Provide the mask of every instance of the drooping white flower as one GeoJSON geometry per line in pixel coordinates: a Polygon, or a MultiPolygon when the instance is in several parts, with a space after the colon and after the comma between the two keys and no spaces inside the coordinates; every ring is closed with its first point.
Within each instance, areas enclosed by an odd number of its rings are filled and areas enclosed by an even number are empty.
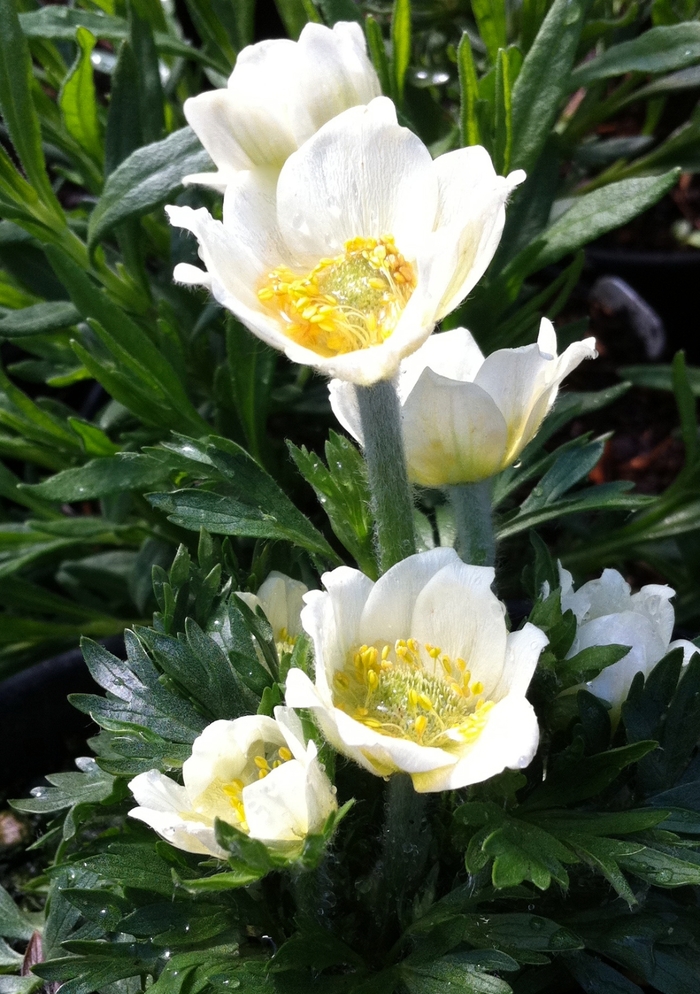
{"type": "MultiPolygon", "coordinates": [[[[433,335],[400,365],[397,386],[402,412],[402,427],[409,479],[418,484],[432,487],[477,482],[498,473],[513,463],[536,433],[555,400],[562,379],[584,359],[596,357],[594,337],[572,344],[558,357],[556,335],[550,320],[542,319],[537,343],[519,348],[498,350],[485,358],[470,332],[463,328],[433,335]]],[[[345,429],[362,443],[362,428],[353,386],[335,379],[329,386],[332,410],[345,429]]]]}
{"type": "Polygon", "coordinates": [[[442,548],[410,556],[389,570],[375,583],[358,571],[343,566],[322,576],[326,590],[307,593],[301,622],[315,644],[316,685],[299,669],[289,670],[285,699],[290,706],[310,708],[330,744],[376,775],[385,776],[402,770],[410,774],[417,792],[445,790],[483,781],[507,768],[522,768],[531,762],[539,742],[536,715],[525,694],[547,637],[529,622],[521,631],[507,633],[503,606],[490,589],[495,574],[492,568],[465,565],[452,549],[442,548]]]}
{"type": "Polygon", "coordinates": [[[227,854],[215,841],[214,820],[218,818],[273,848],[292,853],[302,845],[306,836],[321,830],[327,818],[337,807],[333,788],[317,758],[317,750],[313,740],[305,744],[300,720],[289,708],[277,707],[274,718],[257,715],[244,716],[233,721],[219,720],[207,726],[193,744],[191,756],[183,764],[183,786],[154,769],[139,775],[128,784],[139,806],[128,813],[146,823],[171,844],[186,851],[226,858],[227,854]]]}
{"type": "Polygon", "coordinates": [[[375,70],[368,57],[362,28],[357,22],[337,22],[332,29],[316,23],[306,24],[297,42],[286,39],[266,40],[244,48],[239,54],[227,87],[206,92],[185,101],[184,115],[217,167],[217,171],[186,176],[185,183],[199,183],[223,191],[238,171],[261,167],[280,168],[289,155],[329,120],[350,107],[366,104],[382,93],[375,70]]]}
{"type": "Polygon", "coordinates": [[[255,594],[240,591],[236,593],[254,612],[260,606],[272,628],[273,636],[279,655],[283,652],[291,652],[302,630],[300,617],[303,606],[303,598],[308,590],[305,584],[273,569],[255,594]]]}
{"type": "Polygon", "coordinates": [[[683,648],[685,664],[698,649],[688,640],[671,641],[675,618],[675,613],[670,601],[676,592],[667,585],[649,584],[633,595],[629,585],[617,570],[605,569],[599,578],[586,582],[574,592],[572,574],[559,565],[562,610],[573,610],[578,624],[576,637],[567,655],[572,657],[582,650],[593,646],[616,644],[630,646],[630,651],[622,659],[606,668],[586,685],[591,692],[610,703],[617,712],[626,698],[634,677],[638,671],[647,676],[658,662],[673,648],[683,648]]]}
{"type": "Polygon", "coordinates": [[[499,242],[505,220],[505,202],[511,190],[525,178],[521,170],[506,178],[497,176],[487,152],[481,147],[464,148],[433,159],[419,138],[397,123],[395,108],[389,99],[380,96],[365,107],[354,107],[332,119],[287,159],[280,173],[259,170],[239,172],[226,189],[222,222],[214,220],[204,208],[167,207],[171,223],[195,233],[206,272],[188,264],[177,265],[173,277],[183,283],[204,285],[255,334],[296,362],[313,365],[322,373],[366,385],[394,375],[401,359],[419,347],[440,319],[458,305],[483,274],[499,242]]]}

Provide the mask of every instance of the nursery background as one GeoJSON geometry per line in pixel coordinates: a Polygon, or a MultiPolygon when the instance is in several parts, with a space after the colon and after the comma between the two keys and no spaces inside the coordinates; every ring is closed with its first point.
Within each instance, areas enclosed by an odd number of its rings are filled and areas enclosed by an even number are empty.
{"type": "MultiPolygon", "coordinates": [[[[514,994],[683,994],[700,989],[700,660],[700,462],[696,402],[700,387],[697,299],[700,253],[700,10],[693,0],[275,0],[81,0],[66,5],[0,0],[0,893],[0,993],[211,994],[215,991],[514,994]],[[504,231],[465,296],[435,316],[437,339],[467,327],[483,356],[528,347],[551,359],[546,319],[555,323],[555,361],[577,354],[530,428],[488,472],[441,478],[409,462],[408,513],[385,517],[366,419],[356,425],[318,367],[290,361],[222,298],[204,236],[176,225],[202,207],[226,227],[229,174],[184,113],[186,100],[226,88],[240,53],[266,38],[299,40],[308,25],[356,33],[373,80],[366,104],[383,94],[434,159],[480,145],[507,189],[504,231]],[[461,783],[421,788],[406,766],[374,765],[334,739],[319,706],[290,699],[290,670],[319,681],[321,635],[299,622],[300,590],[322,590],[321,575],[348,566],[375,584],[422,553],[445,565],[453,546],[469,569],[496,567],[493,598],[505,603],[508,636],[539,629],[542,655],[526,694],[539,728],[538,753],[461,783]],[[191,850],[130,816],[136,779],[154,772],[178,785],[209,728],[254,717],[277,723],[275,763],[303,765],[319,812],[298,848],[277,848],[245,822],[211,816],[210,849],[191,850]],[[596,619],[640,610],[652,592],[662,603],[654,639],[596,619]],[[644,657],[612,701],[613,666],[644,657]],[[284,619],[268,584],[285,579],[284,619]],[[191,274],[209,270],[203,288],[191,274]]],[[[477,702],[485,687],[448,661],[442,665],[477,702]]],[[[270,70],[269,106],[286,106],[284,70],[270,70]]],[[[376,672],[363,660],[369,702],[376,672]]],[[[470,618],[491,607],[465,600],[470,618]]],[[[434,400],[443,428],[453,414],[434,400]]],[[[264,751],[260,773],[277,772],[264,751]]]]}

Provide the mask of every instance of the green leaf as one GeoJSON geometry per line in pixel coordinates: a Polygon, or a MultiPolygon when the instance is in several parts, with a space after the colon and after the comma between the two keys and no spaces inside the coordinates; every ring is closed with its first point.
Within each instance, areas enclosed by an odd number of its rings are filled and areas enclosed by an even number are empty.
{"type": "Polygon", "coordinates": [[[410,994],[443,994],[448,987],[455,994],[511,994],[512,989],[504,980],[483,972],[473,965],[468,958],[469,954],[456,953],[442,957],[434,962],[423,964],[411,964],[408,960],[400,966],[402,980],[410,994]]]}
{"type": "Polygon", "coordinates": [[[296,40],[304,27],[309,21],[321,22],[321,19],[314,7],[312,0],[275,0],[276,6],[289,36],[296,40]]]}
{"type": "Polygon", "coordinates": [[[620,865],[629,872],[659,887],[672,888],[686,886],[698,886],[700,882],[700,855],[687,849],[681,849],[656,843],[652,845],[646,845],[637,852],[619,857],[620,865]]]}
{"type": "Polygon", "coordinates": [[[562,100],[570,88],[570,76],[589,0],[554,0],[533,44],[524,60],[521,70],[513,88],[512,101],[513,130],[511,168],[521,168],[529,172],[539,157],[559,112],[562,100]]]}
{"type": "Polygon", "coordinates": [[[151,843],[111,843],[107,851],[90,857],[82,863],[85,868],[107,881],[112,881],[122,887],[131,887],[154,892],[171,898],[174,888],[170,864],[157,855],[151,843]]]}
{"type": "Polygon", "coordinates": [[[507,44],[506,23],[506,10],[504,0],[472,0],[472,11],[475,18],[480,35],[485,45],[491,62],[496,64],[499,48],[504,50],[507,44]]]}
{"type": "Polygon", "coordinates": [[[570,74],[566,82],[569,90],[573,90],[597,80],[632,72],[659,73],[681,69],[700,61],[700,25],[696,21],[677,25],[653,27],[643,32],[635,39],[614,45],[570,74]]]}
{"type": "Polygon", "coordinates": [[[520,513],[533,512],[554,503],[578,482],[586,477],[601,458],[604,448],[604,441],[596,440],[585,445],[564,451],[547,471],[520,506],[520,513]]]}
{"type": "Polygon", "coordinates": [[[158,55],[151,26],[145,18],[139,15],[137,7],[133,2],[129,8],[130,41],[137,70],[137,81],[142,141],[150,146],[161,138],[165,125],[163,103],[164,98],[160,76],[158,55]]]}
{"type": "Polygon", "coordinates": [[[7,939],[29,941],[34,933],[36,926],[17,906],[6,890],[0,884],[0,935],[7,939]]]}
{"type": "Polygon", "coordinates": [[[358,5],[352,0],[315,0],[316,6],[320,9],[327,24],[331,26],[340,21],[355,21],[362,22],[362,14],[358,5]]]}
{"type": "Polygon", "coordinates": [[[0,33],[0,111],[14,147],[21,162],[27,177],[44,204],[62,227],[65,223],[64,215],[51,186],[45,164],[39,122],[32,99],[31,90],[33,75],[30,51],[21,26],[14,0],[0,0],[0,22],[2,26],[0,33]]]}
{"type": "Polygon", "coordinates": [[[463,32],[458,48],[457,55],[460,89],[460,143],[462,147],[480,144],[480,132],[477,108],[479,97],[478,82],[473,57],[471,42],[467,32],[463,32]]]}
{"type": "Polygon", "coordinates": [[[465,939],[475,946],[486,946],[507,951],[518,960],[522,951],[529,951],[558,953],[583,948],[583,942],[575,933],[552,920],[541,916],[527,913],[466,915],[465,939]]]}
{"type": "Polygon", "coordinates": [[[320,458],[303,447],[300,449],[288,442],[289,451],[299,471],[314,489],[329,519],[335,534],[355,559],[363,573],[375,580],[378,572],[373,543],[373,524],[370,512],[370,497],[364,461],[355,446],[346,438],[331,431],[325,447],[328,467],[324,465],[320,458]]]}
{"type": "Polygon", "coordinates": [[[66,502],[70,503],[104,497],[113,494],[125,493],[133,490],[142,491],[168,478],[168,466],[161,461],[147,455],[123,452],[110,457],[94,459],[82,466],[65,470],[50,477],[42,483],[34,485],[23,485],[29,492],[50,501],[66,502]]]}
{"type": "Polygon", "coordinates": [[[562,769],[551,772],[546,781],[534,790],[521,809],[529,812],[535,809],[573,804],[593,796],[613,782],[626,767],[639,761],[658,746],[657,741],[639,741],[631,744],[606,751],[580,760],[562,769]]]}
{"type": "MultiPolygon", "coordinates": [[[[673,390],[673,365],[654,364],[652,365],[620,367],[618,374],[625,379],[636,385],[659,390],[673,390]]],[[[690,388],[694,396],[700,396],[700,367],[686,367],[686,374],[690,388]]]]}
{"type": "MultiPolygon", "coordinates": [[[[338,563],[338,558],[321,534],[292,503],[274,481],[244,449],[227,439],[212,437],[206,451],[208,458],[222,474],[234,492],[233,496],[202,490],[185,490],[149,495],[148,499],[152,505],[167,514],[170,520],[188,529],[199,531],[202,527],[213,534],[236,535],[252,537],[284,539],[338,563]]],[[[192,440],[192,444],[196,449],[197,443],[192,440]]]]}
{"type": "Polygon", "coordinates": [[[51,301],[37,304],[10,312],[0,318],[0,337],[12,339],[35,335],[64,329],[76,324],[81,320],[81,316],[73,304],[67,301],[51,301]]]}
{"type": "Polygon", "coordinates": [[[512,95],[511,91],[515,67],[510,64],[509,52],[502,48],[498,50],[496,70],[496,96],[494,142],[494,150],[496,170],[501,175],[508,175],[512,151],[512,95]]]}
{"type": "Polygon", "coordinates": [[[130,218],[139,217],[152,211],[181,188],[183,175],[207,170],[212,162],[190,127],[184,127],[162,140],[136,150],[112,172],[107,181],[103,193],[91,214],[88,230],[88,244],[90,251],[118,225],[130,218]]]}
{"type": "Polygon", "coordinates": [[[114,791],[115,779],[98,767],[93,759],[84,758],[79,761],[79,772],[50,774],[45,777],[52,786],[33,788],[30,798],[15,799],[11,803],[15,809],[25,812],[37,814],[46,814],[66,809],[78,804],[97,804],[111,797],[114,791]]]}
{"type": "Polygon", "coordinates": [[[126,39],[120,45],[116,64],[111,77],[111,89],[105,137],[105,177],[109,177],[120,164],[137,149],[144,144],[139,97],[139,70],[130,40],[126,39]]]}
{"type": "Polygon", "coordinates": [[[582,650],[570,658],[562,661],[557,665],[557,675],[565,688],[591,680],[605,668],[619,661],[629,653],[631,647],[615,644],[592,646],[582,650]]]}
{"type": "Polygon", "coordinates": [[[392,91],[390,69],[381,28],[376,20],[372,15],[368,14],[365,20],[365,31],[369,53],[380,82],[382,93],[389,96],[392,91]]]}
{"type": "Polygon", "coordinates": [[[586,994],[643,994],[642,989],[607,963],[583,952],[579,952],[566,956],[565,961],[567,968],[574,978],[581,986],[586,994]]]}
{"type": "Polygon", "coordinates": [[[535,527],[547,521],[554,520],[573,514],[583,513],[598,509],[615,510],[636,510],[647,507],[654,502],[655,498],[628,492],[630,488],[625,481],[615,481],[608,484],[602,484],[587,488],[535,511],[514,515],[497,528],[497,537],[499,541],[535,527]]]}
{"type": "Polygon", "coordinates": [[[577,862],[571,851],[552,835],[536,826],[510,818],[486,838],[483,844],[483,851],[494,859],[492,874],[493,885],[499,889],[513,887],[528,879],[541,890],[547,890],[553,879],[564,887],[568,886],[568,875],[563,864],[577,862]]]}
{"type": "Polygon", "coordinates": [[[393,81],[396,98],[399,103],[403,101],[405,82],[405,78],[409,63],[411,51],[411,0],[394,0],[391,24],[393,81]]]}
{"type": "Polygon", "coordinates": [[[251,455],[261,462],[266,443],[266,425],[273,377],[279,353],[267,346],[231,317],[226,323],[226,350],[234,403],[243,428],[251,455]]]}
{"type": "Polygon", "coordinates": [[[134,632],[126,631],[125,636],[128,659],[123,661],[114,656],[96,642],[84,638],[81,644],[86,663],[95,681],[108,692],[106,697],[83,694],[72,695],[71,702],[80,710],[91,715],[97,723],[109,728],[124,725],[140,725],[171,741],[191,744],[207,723],[187,700],[165,688],[159,678],[159,674],[134,632]]]}
{"type": "Polygon", "coordinates": [[[692,389],[683,351],[679,351],[674,357],[672,368],[673,387],[681,423],[681,431],[685,449],[686,465],[690,466],[697,461],[698,453],[698,424],[696,412],[697,405],[692,389]]]}
{"type": "MultiPolygon", "coordinates": [[[[527,272],[534,272],[555,262],[605,233],[623,225],[654,204],[677,183],[678,170],[673,169],[657,177],[633,178],[610,184],[576,199],[571,207],[541,234],[539,251],[530,259],[526,267],[527,272]]],[[[522,253],[508,268],[518,269],[519,260],[525,260],[522,253]]]]}
{"type": "Polygon", "coordinates": [[[95,161],[101,162],[103,155],[100,128],[97,111],[91,55],[96,43],[95,37],[84,27],[78,27],[76,36],[79,52],[75,62],[64,82],[58,101],[61,109],[66,130],[95,161]]]}

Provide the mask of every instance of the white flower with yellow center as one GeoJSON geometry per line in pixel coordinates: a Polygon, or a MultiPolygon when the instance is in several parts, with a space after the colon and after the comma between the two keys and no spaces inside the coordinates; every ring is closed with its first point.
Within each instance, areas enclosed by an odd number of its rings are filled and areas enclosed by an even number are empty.
{"type": "MultiPolygon", "coordinates": [[[[494,475],[513,463],[536,433],[555,400],[563,378],[584,359],[596,357],[594,337],[572,344],[558,357],[556,335],[550,320],[542,319],[537,343],[520,348],[499,350],[485,358],[471,334],[464,327],[433,335],[400,365],[397,385],[402,411],[402,427],[409,479],[420,485],[434,487],[477,482],[494,475]]],[[[362,443],[362,428],[353,386],[334,379],[330,385],[331,406],[338,420],[349,433],[362,443]]]]}
{"type": "Polygon", "coordinates": [[[217,167],[217,171],[186,176],[185,182],[210,186],[222,192],[238,171],[262,167],[281,168],[284,161],[326,122],[350,107],[366,104],[382,93],[379,81],[368,57],[362,27],[356,22],[337,22],[332,29],[316,23],[306,24],[297,42],[286,39],[266,40],[244,48],[239,54],[227,87],[208,91],[185,101],[184,110],[186,118],[217,167]]]}
{"type": "Polygon", "coordinates": [[[646,678],[660,660],[673,648],[682,648],[686,665],[698,649],[690,642],[683,639],[671,641],[675,618],[674,609],[670,601],[676,592],[668,585],[649,584],[632,594],[630,586],[616,569],[606,569],[599,578],[586,582],[574,592],[572,574],[559,565],[562,611],[573,610],[578,624],[575,638],[567,657],[594,646],[616,644],[629,646],[630,650],[622,659],[606,668],[586,685],[591,692],[613,706],[613,714],[617,714],[628,693],[634,677],[640,671],[646,678]]]}
{"type": "Polygon", "coordinates": [[[457,788],[488,779],[506,768],[522,768],[531,762],[538,744],[538,722],[525,694],[547,636],[530,623],[518,632],[507,633],[503,605],[490,590],[495,575],[492,568],[465,565],[452,549],[441,548],[409,557],[387,571],[375,584],[358,571],[343,566],[322,576],[326,590],[307,593],[301,624],[314,641],[316,674],[315,684],[299,669],[289,670],[285,699],[290,706],[310,709],[331,745],[376,775],[386,776],[399,771],[409,773],[418,792],[457,788]]]}
{"type": "Polygon", "coordinates": [[[167,207],[171,223],[195,233],[206,272],[188,264],[177,265],[173,277],[183,283],[204,285],[256,335],[297,362],[313,365],[322,373],[366,385],[393,376],[401,359],[419,347],[439,320],[457,306],[483,274],[498,245],[505,220],[505,203],[511,190],[525,178],[521,170],[506,178],[497,176],[487,152],[481,147],[464,148],[433,159],[418,137],[397,124],[395,108],[389,99],[380,96],[367,106],[349,109],[320,128],[299,150],[290,155],[279,173],[259,170],[238,173],[225,190],[222,222],[214,220],[204,208],[167,207]]]}
{"type": "Polygon", "coordinates": [[[308,590],[305,584],[277,571],[272,571],[255,594],[244,592],[236,592],[236,596],[243,600],[254,612],[260,607],[270,624],[279,655],[292,651],[302,630],[300,616],[303,605],[303,598],[308,590]]]}
{"type": "Polygon", "coordinates": [[[216,817],[272,848],[291,854],[302,847],[306,835],[320,832],[327,818],[337,807],[334,790],[318,760],[314,741],[305,744],[300,720],[289,708],[277,707],[274,720],[268,716],[250,715],[231,721],[220,720],[210,724],[194,742],[191,755],[183,765],[183,786],[154,769],[139,775],[128,784],[139,806],[129,812],[131,816],[145,822],[168,842],[185,851],[210,855],[225,859],[228,854],[216,843],[214,824],[216,817]]]}

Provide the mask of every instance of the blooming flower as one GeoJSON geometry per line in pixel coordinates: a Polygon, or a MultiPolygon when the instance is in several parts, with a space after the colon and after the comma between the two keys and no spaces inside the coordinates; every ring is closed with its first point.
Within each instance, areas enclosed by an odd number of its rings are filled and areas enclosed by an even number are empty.
{"type": "Polygon", "coordinates": [[[214,820],[218,818],[273,848],[291,852],[300,847],[305,837],[321,830],[327,818],[337,807],[334,791],[318,760],[315,743],[311,740],[305,746],[300,720],[289,708],[277,707],[274,718],[258,715],[244,716],[233,721],[219,720],[207,726],[193,744],[192,753],[183,765],[183,786],[155,770],[139,775],[128,784],[139,806],[129,812],[131,816],[145,822],[171,844],[186,851],[226,858],[227,854],[215,841],[214,820]]]}
{"type": "Polygon", "coordinates": [[[305,584],[277,571],[272,571],[255,594],[244,592],[237,592],[237,596],[244,601],[253,611],[261,607],[273,631],[273,637],[280,655],[285,652],[291,652],[302,630],[300,616],[303,605],[303,596],[308,590],[305,584]]]}
{"type": "Polygon", "coordinates": [[[402,770],[410,774],[417,792],[436,791],[483,781],[507,768],[522,768],[531,761],[538,745],[538,727],[534,710],[524,696],[547,637],[531,623],[511,634],[507,633],[503,606],[491,591],[494,569],[463,564],[453,549],[441,548],[409,557],[390,569],[375,583],[358,571],[343,566],[322,576],[326,590],[307,593],[301,622],[315,644],[316,685],[299,669],[289,670],[285,699],[290,706],[310,708],[331,745],[380,777],[402,770]]]}
{"type": "Polygon", "coordinates": [[[675,616],[670,600],[676,592],[667,585],[649,584],[633,595],[629,585],[617,570],[607,568],[599,578],[586,582],[574,592],[572,575],[559,565],[562,611],[573,610],[578,624],[576,637],[567,655],[571,657],[591,646],[616,644],[630,646],[630,651],[622,659],[606,668],[586,685],[591,692],[612,704],[616,712],[626,698],[634,677],[638,671],[647,676],[658,662],[671,650],[678,647],[683,648],[685,664],[697,650],[693,643],[682,639],[671,642],[675,616]]]}
{"type": "Polygon", "coordinates": [[[237,171],[269,166],[279,169],[290,154],[329,120],[350,107],[368,103],[382,92],[375,70],[368,59],[362,27],[356,22],[339,22],[331,29],[316,23],[306,24],[297,43],[287,39],[266,40],[243,49],[239,54],[227,87],[208,91],[185,101],[184,110],[186,118],[217,167],[217,171],[185,177],[185,183],[199,183],[223,191],[237,171]]]}
{"type": "Polygon", "coordinates": [[[418,137],[397,124],[395,108],[389,99],[380,96],[365,107],[350,108],[324,125],[287,159],[279,174],[260,170],[239,172],[226,188],[222,222],[214,220],[204,208],[167,207],[171,222],[196,234],[206,271],[185,263],[177,266],[173,277],[183,283],[204,285],[256,335],[297,362],[310,364],[326,374],[366,385],[394,375],[401,359],[423,343],[438,320],[455,308],[483,274],[496,249],[503,229],[507,195],[525,176],[520,170],[506,178],[497,176],[487,152],[481,147],[462,148],[433,159],[418,137]]]}
{"type": "MultiPolygon", "coordinates": [[[[432,336],[400,365],[397,387],[402,407],[402,426],[409,478],[419,485],[434,487],[476,482],[496,474],[513,463],[536,433],[556,397],[560,383],[583,359],[595,357],[594,338],[571,344],[558,358],[556,336],[552,323],[543,318],[537,343],[520,348],[498,350],[485,359],[471,334],[464,327],[432,336]]],[[[330,384],[331,406],[339,421],[348,432],[362,443],[362,432],[356,398],[352,386],[335,379],[330,384]]]]}

